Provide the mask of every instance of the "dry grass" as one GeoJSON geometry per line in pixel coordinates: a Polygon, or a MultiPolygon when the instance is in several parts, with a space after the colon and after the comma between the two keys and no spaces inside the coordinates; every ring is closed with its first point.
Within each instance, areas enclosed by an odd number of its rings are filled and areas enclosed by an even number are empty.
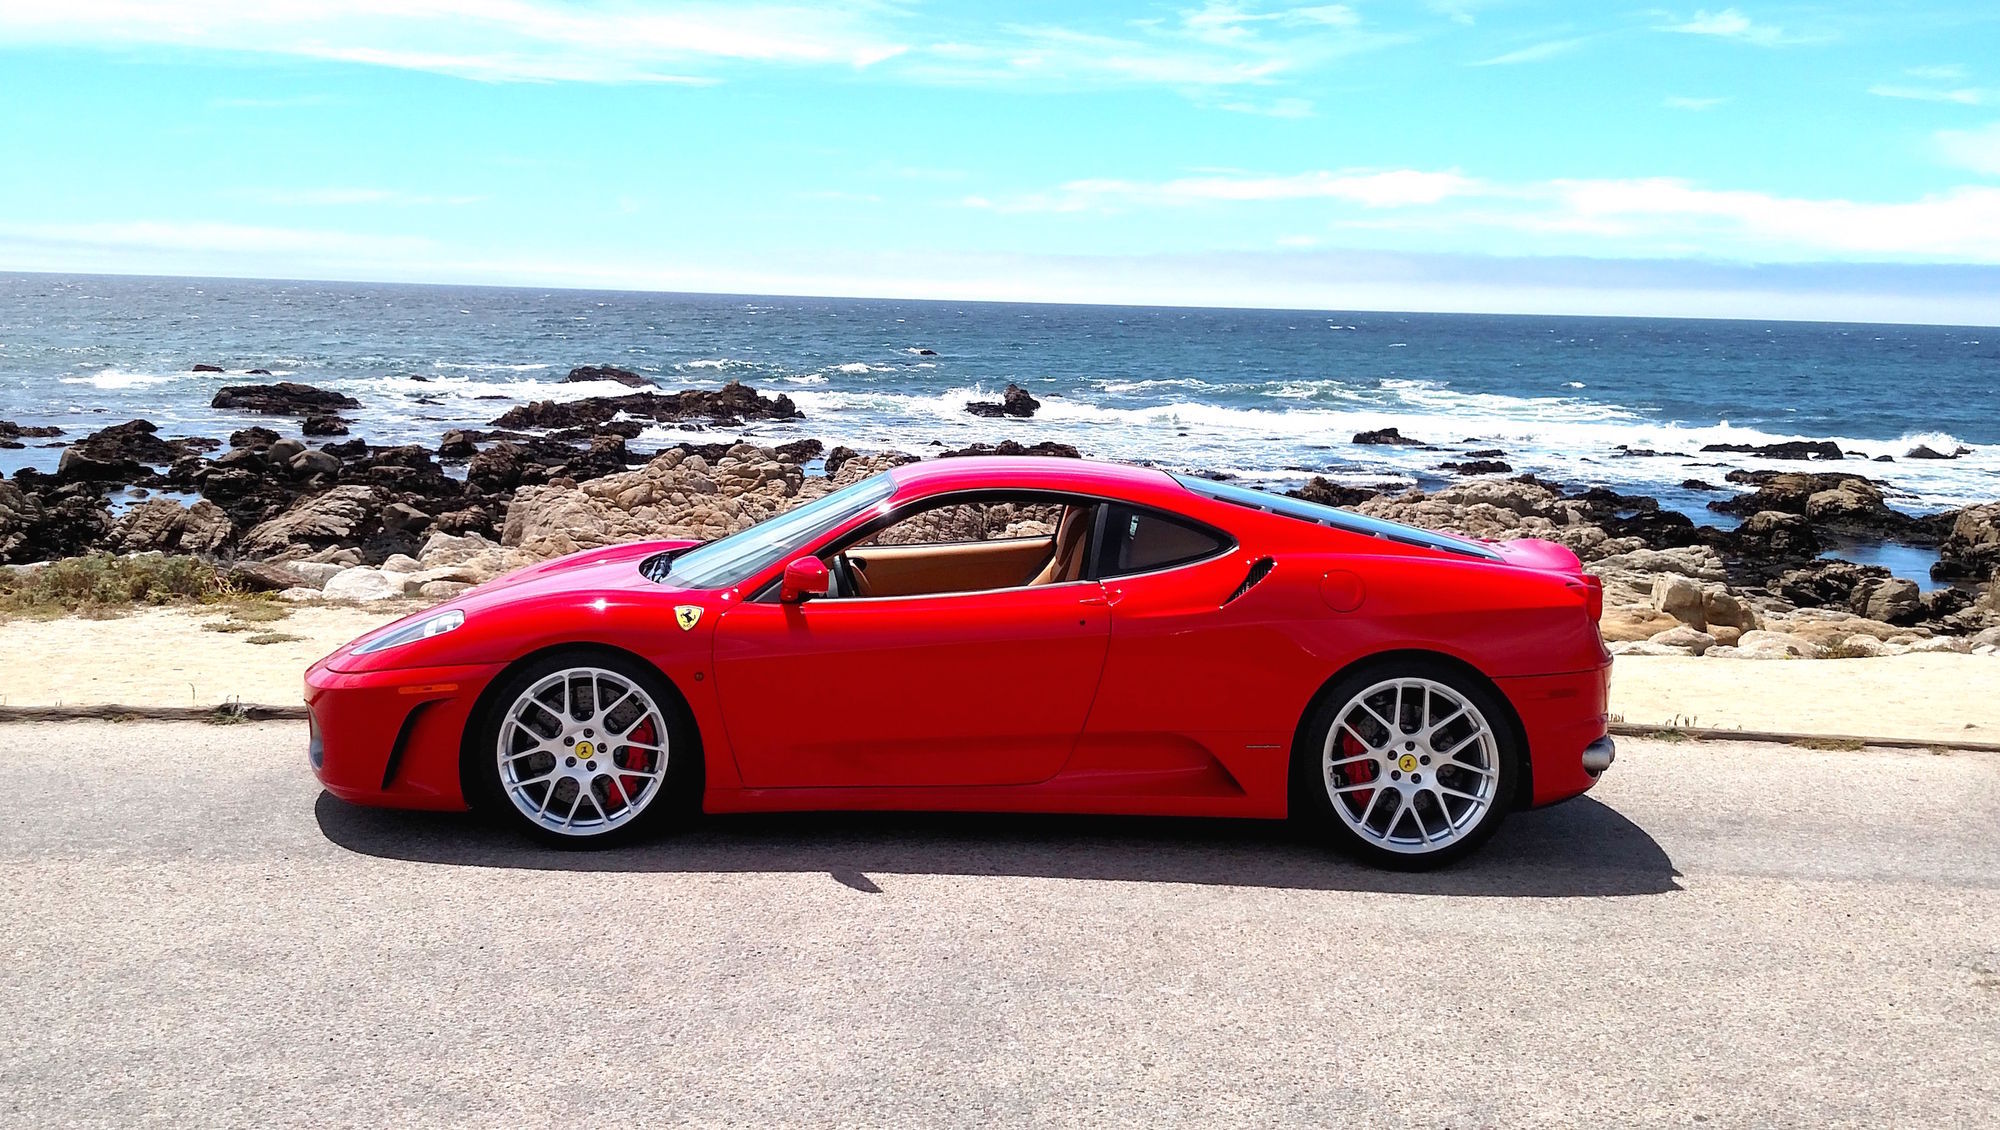
{"type": "Polygon", "coordinates": [[[1844,752],[1858,752],[1865,748],[1865,743],[1859,740],[1842,738],[1802,738],[1795,743],[1799,746],[1810,750],[1844,752]]]}
{"type": "Polygon", "coordinates": [[[246,642],[255,645],[266,645],[289,642],[295,642],[306,637],[283,632],[271,631],[266,631],[247,637],[246,642]]]}
{"type": "Polygon", "coordinates": [[[260,594],[246,594],[235,589],[213,562],[190,556],[149,553],[126,555],[97,553],[29,567],[0,568],[0,623],[10,619],[50,619],[71,615],[94,619],[116,618],[142,608],[173,605],[227,605],[231,620],[252,623],[281,619],[291,611],[260,594]]]}

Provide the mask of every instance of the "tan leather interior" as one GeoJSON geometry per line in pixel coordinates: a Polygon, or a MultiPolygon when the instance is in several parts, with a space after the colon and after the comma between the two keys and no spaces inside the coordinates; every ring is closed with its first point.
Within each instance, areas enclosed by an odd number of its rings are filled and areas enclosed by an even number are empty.
{"type": "Polygon", "coordinates": [[[1052,552],[1058,542],[1056,536],[957,543],[857,547],[847,553],[858,596],[869,597],[902,596],[1008,588],[1025,585],[1044,563],[1062,555],[1052,552]]]}
{"type": "Polygon", "coordinates": [[[1054,538],[1055,550],[1042,569],[1029,583],[1033,586],[1065,582],[1080,579],[1084,568],[1086,547],[1095,507],[1072,505],[1066,508],[1054,538]]]}

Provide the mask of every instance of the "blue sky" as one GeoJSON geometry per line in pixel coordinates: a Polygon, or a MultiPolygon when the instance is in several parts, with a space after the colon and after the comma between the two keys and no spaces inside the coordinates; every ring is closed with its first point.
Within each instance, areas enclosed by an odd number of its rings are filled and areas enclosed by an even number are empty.
{"type": "Polygon", "coordinates": [[[0,268],[1075,301],[1684,314],[2000,323],[2000,6],[1987,2],[1637,7],[1468,0],[1405,4],[670,4],[478,0],[11,0],[0,6],[0,133],[11,174],[0,180],[0,268]]]}

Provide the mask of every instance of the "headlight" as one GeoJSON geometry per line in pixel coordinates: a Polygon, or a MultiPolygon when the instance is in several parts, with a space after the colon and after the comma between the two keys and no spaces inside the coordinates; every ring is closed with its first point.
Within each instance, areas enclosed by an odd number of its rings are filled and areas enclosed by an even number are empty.
{"type": "Polygon", "coordinates": [[[414,641],[439,635],[455,630],[463,624],[466,618],[461,610],[450,610],[400,627],[354,648],[353,654],[368,654],[404,645],[414,641]]]}

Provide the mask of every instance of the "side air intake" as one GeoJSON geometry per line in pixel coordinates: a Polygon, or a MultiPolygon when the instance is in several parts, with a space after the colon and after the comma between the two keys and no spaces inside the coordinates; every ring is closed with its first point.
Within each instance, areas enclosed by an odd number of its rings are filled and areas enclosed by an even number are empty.
{"type": "Polygon", "coordinates": [[[1253,562],[1243,580],[1221,604],[1225,607],[1243,596],[1264,579],[1274,568],[1274,559],[1265,555],[1253,562]]]}

